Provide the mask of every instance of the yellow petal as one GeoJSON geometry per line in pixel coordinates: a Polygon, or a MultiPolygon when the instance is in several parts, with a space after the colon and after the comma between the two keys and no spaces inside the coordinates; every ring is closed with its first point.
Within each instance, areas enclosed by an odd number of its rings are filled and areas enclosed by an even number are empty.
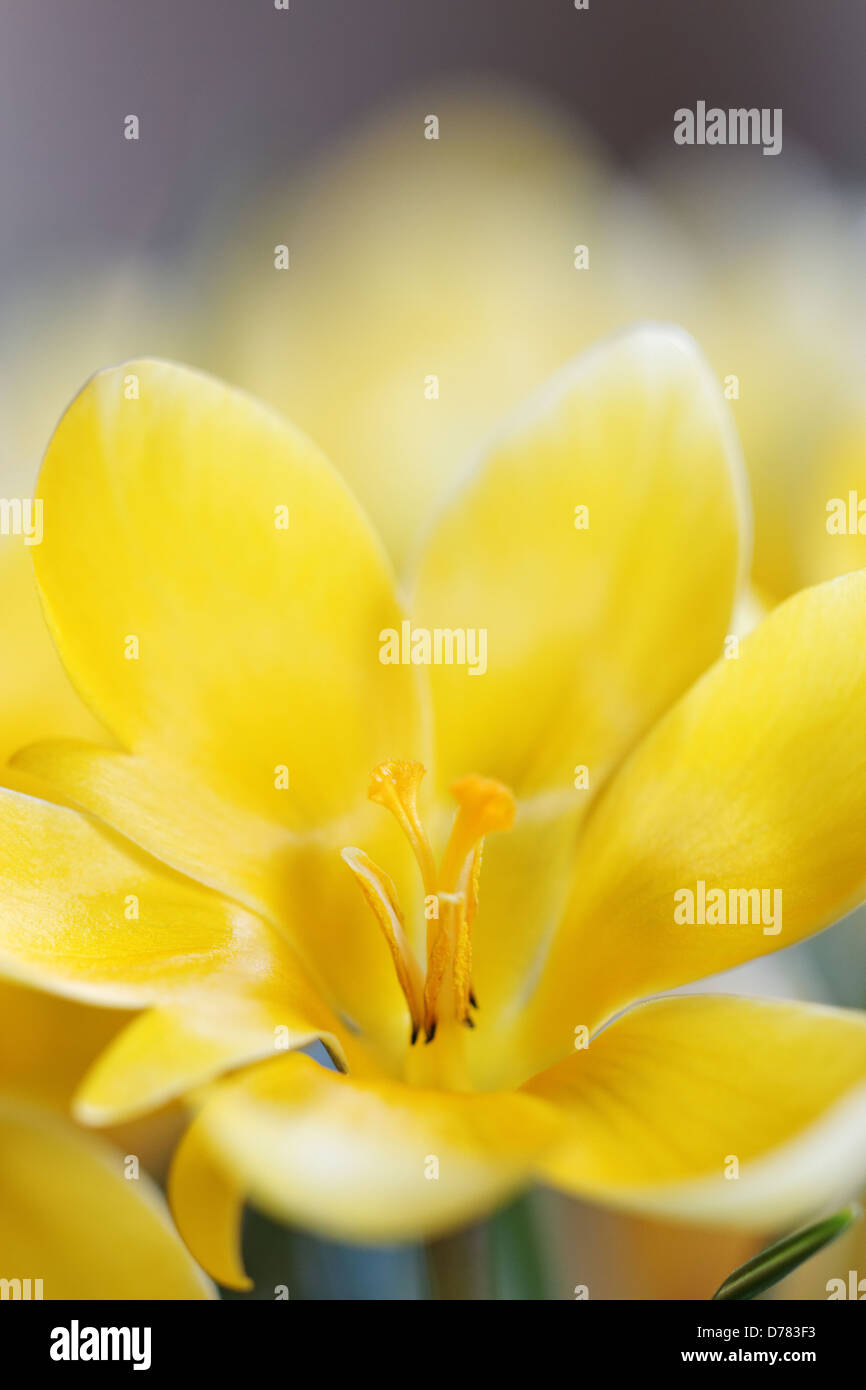
{"type": "Polygon", "coordinates": [[[531,1080],[523,1091],[556,1107],[573,1122],[573,1134],[541,1164],[541,1174],[557,1186],[615,1204],[691,1220],[769,1227],[792,1221],[849,1192],[866,1174],[866,1015],[816,1006],[730,997],[686,996],[652,1002],[634,1009],[593,1039],[588,1047],[531,1080]]]}
{"type": "Polygon", "coordinates": [[[797,941],[837,920],[866,896],[866,723],[866,658],[862,638],[866,608],[866,573],[857,573],[801,593],[778,608],[741,644],[738,658],[720,661],[642,742],[589,813],[575,859],[573,893],[546,962],[539,987],[520,1023],[539,1067],[569,1052],[576,1026],[594,1027],[632,1001],[729,968],[797,941]],[[713,914],[699,905],[713,891],[724,906],[726,924],[712,925],[713,914]],[[689,897],[694,907],[694,925],[674,919],[688,912],[689,897]],[[766,895],[761,901],[739,897],[755,889],[766,895]]]}
{"type": "Polygon", "coordinates": [[[275,924],[289,940],[332,1003],[368,1034],[383,1055],[403,1050],[407,1034],[406,1011],[390,957],[339,853],[346,843],[361,843],[396,879],[409,924],[423,926],[418,875],[403,837],[381,810],[365,803],[352,815],[307,834],[289,833],[276,823],[246,813],[196,781],[195,775],[150,759],[72,741],[52,740],[20,751],[14,768],[47,794],[62,795],[115,828],[167,864],[240,901],[275,924]]]}
{"type": "MultiPolygon", "coordinates": [[[[130,753],[61,742],[21,759],[17,767],[38,775],[167,862],[261,911],[303,941],[313,969],[327,969],[343,1008],[361,1024],[395,1035],[402,1017],[392,969],[364,932],[344,927],[340,905],[353,897],[337,852],[351,838],[345,820],[355,808],[369,822],[365,796],[370,767],[387,757],[424,755],[415,667],[386,667],[379,660],[381,630],[400,625],[389,569],[376,539],[344,485],[309,441],[255,402],[197,373],[167,363],[134,362],[96,377],[69,408],[49,448],[40,483],[48,520],[36,567],[49,618],[67,667],[130,753]]],[[[362,914],[353,900],[348,922],[362,914]]]]}
{"type": "Polygon", "coordinates": [[[75,1114],[83,1123],[96,1124],[118,1123],[156,1108],[242,1064],[280,1054],[321,1040],[344,1069],[348,1050],[353,1070],[364,1067],[366,1058],[352,1038],[331,1032],[325,1025],[326,1016],[300,981],[283,978],[276,982],[246,982],[242,991],[217,988],[182,1004],[152,1009],[135,1018],[98,1057],[75,1094],[75,1114]],[[319,1018],[318,1028],[311,1020],[319,1018]]]}
{"type": "Polygon", "coordinates": [[[0,1278],[42,1280],[45,1300],[112,1299],[197,1300],[213,1296],[213,1290],[188,1255],[172,1227],[161,1198],[145,1175],[129,1180],[124,1175],[124,1156],[48,1113],[0,1101],[0,1278]]]}
{"type": "Polygon", "coordinates": [[[98,266],[64,257],[33,267],[33,275],[19,277],[4,298],[3,322],[0,326],[0,474],[4,496],[31,497],[41,458],[53,428],[81,383],[105,365],[138,355],[146,345],[158,341],[168,357],[202,360],[202,324],[196,314],[201,302],[194,288],[191,267],[139,258],[128,247],[119,261],[98,266]]]}
{"type": "Polygon", "coordinates": [[[102,736],[101,727],[73,690],[48,633],[40,608],[32,561],[33,548],[24,546],[20,537],[0,540],[0,689],[0,766],[24,743],[62,733],[72,736],[96,738],[102,736]]]}
{"type": "Polygon", "coordinates": [[[646,327],[615,337],[566,368],[520,413],[511,428],[490,448],[439,521],[421,565],[413,619],[421,627],[486,631],[487,672],[470,675],[467,665],[432,666],[439,772],[443,783],[470,770],[499,777],[523,795],[547,787],[572,788],[577,765],[587,765],[591,784],[597,786],[613,761],[721,651],[742,566],[743,495],[736,441],[721,391],[689,339],[674,328],[646,327]]]}
{"type": "Polygon", "coordinates": [[[310,441],[264,407],[208,377],[173,364],[142,360],[104,371],[87,385],[66,412],[48,448],[38,487],[45,509],[45,535],[34,560],[49,623],[65,665],[81,691],[124,746],[184,775],[234,805],[251,819],[274,822],[289,831],[325,821],[363,800],[369,769],[396,750],[416,751],[419,737],[413,668],[388,668],[379,662],[379,631],[400,624],[388,565],[368,524],[344,485],[310,441]]]}
{"type": "Polygon", "coordinates": [[[185,1134],[175,1154],[168,1183],[169,1200],[180,1232],[189,1249],[195,1252],[198,1260],[220,1284],[231,1289],[246,1290],[253,1286],[245,1272],[241,1244],[244,1192],[236,1178],[215,1161],[206,1128],[194,1121],[185,1134]]]}
{"type": "MultiPolygon", "coordinates": [[[[56,422],[80,384],[102,365],[132,356],[146,342],[160,341],[164,350],[183,356],[201,348],[191,307],[182,301],[193,279],[124,254],[122,264],[99,267],[73,265],[65,258],[55,266],[42,264],[31,280],[21,279],[5,294],[0,339],[0,488],[5,498],[32,497],[40,459],[56,422]]],[[[47,629],[40,607],[33,571],[33,551],[19,536],[0,540],[0,757],[3,761],[24,743],[59,734],[85,738],[105,738],[105,732],[72,688],[47,629]]]]}
{"type": "Polygon", "coordinates": [[[73,739],[48,739],[19,750],[11,762],[13,772],[30,778],[30,786],[45,794],[60,795],[114,828],[165,863],[213,887],[239,897],[255,910],[274,911],[279,915],[286,904],[277,891],[284,883],[293,854],[304,841],[274,821],[248,812],[211,789],[192,772],[147,756],[138,756],[73,739]]]}
{"type": "Polygon", "coordinates": [[[288,950],[262,921],[199,885],[164,868],[75,811],[0,788],[0,968],[9,977],[85,1001],[121,1008],[184,1000],[219,987],[254,991],[262,980],[287,991],[290,1005],[302,997],[320,1020],[328,1017],[288,950]]]}
{"type": "Polygon", "coordinates": [[[544,962],[568,900],[575,846],[582,808],[566,793],[519,802],[514,826],[505,833],[491,836],[485,841],[481,873],[478,912],[472,927],[473,989],[479,1007],[478,1025],[464,1043],[474,1085],[483,1090],[497,1085],[504,1072],[512,1077],[524,1062],[515,1056],[516,1026],[537,985],[539,971],[544,962]]]}
{"type": "MultiPolygon", "coordinates": [[[[232,1183],[273,1216],[342,1239],[360,1242],[402,1241],[431,1236],[484,1215],[525,1181],[530,1164],[559,1131],[559,1116],[525,1096],[493,1093],[470,1095],[427,1090],[384,1081],[357,1081],[322,1068],[309,1058],[299,1054],[263,1064],[220,1086],[196,1118],[184,1167],[204,1153],[220,1168],[226,1188],[232,1183]]],[[[214,1272],[231,1258],[215,1263],[206,1210],[189,1209],[173,1190],[173,1206],[178,1223],[196,1256],[214,1272]]],[[[195,1179],[184,1171],[183,1189],[195,1191],[195,1179]]]]}
{"type": "Polygon", "coordinates": [[[0,980],[0,1092],[29,1098],[44,1106],[66,1107],[71,1093],[95,1055],[105,1047],[129,1018],[126,1012],[84,1006],[71,1000],[0,980]]]}

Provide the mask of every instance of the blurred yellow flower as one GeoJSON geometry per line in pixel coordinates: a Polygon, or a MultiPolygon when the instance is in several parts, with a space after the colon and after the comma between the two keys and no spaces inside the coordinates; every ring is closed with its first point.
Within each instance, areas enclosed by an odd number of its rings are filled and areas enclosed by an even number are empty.
{"type": "Polygon", "coordinates": [[[501,415],[596,337],[645,316],[679,319],[692,286],[684,238],[672,222],[664,222],[637,186],[614,174],[590,137],[537,95],[473,81],[426,96],[422,90],[338,145],[312,171],[254,202],[237,233],[216,252],[211,278],[222,288],[213,301],[213,347],[203,365],[274,405],[319,443],[363,504],[399,570],[412,562],[429,519],[501,415]],[[291,248],[290,270],[275,273],[271,248],[280,242],[291,248]],[[424,140],[424,112],[439,113],[440,139],[424,140]]]}
{"type": "Polygon", "coordinates": [[[178,1238],[161,1197],[145,1172],[132,1170],[129,1159],[142,1160],[140,1145],[131,1153],[116,1149],[71,1123],[63,1114],[71,1093],[93,1056],[116,1032],[123,1017],[2,982],[0,987],[3,1027],[0,1037],[0,1280],[7,1280],[8,1297],[69,1299],[203,1299],[213,1296],[211,1286],[198,1270],[178,1238]]]}
{"type": "Polygon", "coordinates": [[[236,236],[216,251],[213,280],[224,287],[213,305],[214,343],[201,363],[274,404],[319,442],[359,497],[400,569],[412,560],[429,517],[502,412],[591,340],[641,316],[676,320],[692,331],[728,389],[749,472],[755,512],[754,583],[768,603],[866,563],[866,530],[844,539],[826,532],[826,503],[855,491],[865,504],[866,413],[861,403],[866,321],[862,205],[837,190],[794,149],[769,172],[738,149],[710,165],[682,148],[629,181],[582,130],[545,103],[518,91],[456,88],[436,94],[441,139],[423,140],[423,92],[348,140],[307,176],[255,202],[236,236]],[[291,249],[290,273],[275,273],[268,251],[279,241],[291,249]],[[577,246],[587,247],[586,265],[576,268],[577,246]]]}
{"type": "Polygon", "coordinates": [[[866,248],[862,196],[836,188],[802,153],[794,151],[766,177],[738,150],[723,167],[685,158],[663,160],[648,172],[648,185],[688,238],[694,288],[682,320],[703,345],[721,378],[731,382],[733,408],[748,467],[755,512],[754,578],[760,592],[774,602],[801,588],[866,565],[866,529],[828,530],[828,503],[854,492],[866,499],[866,413],[863,386],[866,345],[866,248]]]}
{"type": "Polygon", "coordinates": [[[382,636],[408,622],[380,543],[340,478],[306,437],[248,398],[185,368],[141,360],[100,374],[67,411],[47,452],[39,489],[50,523],[34,559],[50,626],[70,675],[125,751],[65,740],[28,749],[15,762],[88,811],[2,792],[0,958],[7,974],[90,1002],[146,1010],[108,1047],[79,1094],[79,1114],[102,1123],[130,1116],[242,1067],[237,1076],[209,1087],[175,1160],[171,1193],[178,1223],[201,1262],[225,1284],[244,1284],[236,1238],[245,1195],[277,1215],[355,1240],[418,1238],[477,1217],[534,1177],[625,1207],[715,1221],[783,1221],[862,1175],[866,1021],[837,1009],[723,997],[676,997],[627,1005],[793,942],[835,920],[865,895],[861,827],[866,806],[866,736],[860,736],[866,669],[860,643],[866,575],[809,590],[777,609],[738,649],[728,625],[744,570],[744,494],[737,451],[718,387],[689,340],[674,329],[645,328],[612,340],[558,374],[486,451],[432,528],[413,583],[411,632],[486,632],[489,668],[476,678],[458,664],[382,664],[382,636]],[[785,909],[768,932],[753,920],[721,927],[682,924],[673,904],[697,883],[712,892],[780,891],[785,909]],[[321,1038],[348,1077],[285,1051],[321,1038]],[[456,782],[459,812],[449,832],[447,788],[456,782]],[[418,808],[419,763],[434,770],[418,808]]]}

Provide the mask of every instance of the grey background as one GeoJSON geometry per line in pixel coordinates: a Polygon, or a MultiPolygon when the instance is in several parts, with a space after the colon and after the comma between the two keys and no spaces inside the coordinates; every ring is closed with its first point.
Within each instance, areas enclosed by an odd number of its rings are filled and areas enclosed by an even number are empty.
{"type": "Polygon", "coordinates": [[[172,248],[186,235],[221,192],[297,163],[372,109],[423,84],[474,72],[516,79],[559,100],[583,119],[624,162],[635,161],[651,141],[670,138],[673,110],[702,98],[719,105],[783,106],[786,138],[795,133],[844,178],[866,173],[865,3],[859,0],[591,0],[588,12],[575,12],[572,0],[292,0],[289,13],[275,13],[272,0],[0,0],[0,267],[7,274],[41,256],[172,248]],[[122,117],[131,111],[142,117],[142,141],[132,150],[122,138],[122,117]]]}

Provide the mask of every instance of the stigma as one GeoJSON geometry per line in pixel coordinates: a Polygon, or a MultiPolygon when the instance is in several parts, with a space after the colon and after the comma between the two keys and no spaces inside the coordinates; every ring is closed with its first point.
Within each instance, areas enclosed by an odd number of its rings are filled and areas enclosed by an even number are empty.
{"type": "Polygon", "coordinates": [[[503,783],[473,774],[460,779],[450,788],[458,806],[441,861],[438,866],[417,808],[418,790],[426,768],[417,761],[387,761],[374,768],[368,792],[369,799],[392,813],[408,841],[418,865],[424,889],[427,930],[425,967],[421,964],[407,936],[404,917],[393,881],[368,855],[356,847],[345,847],[340,855],[351,870],[384,935],[410,1015],[412,1045],[423,1031],[427,1043],[432,1042],[441,1021],[448,1019],[474,1028],[473,1010],[478,1007],[472,983],[472,930],[477,911],[483,844],[488,833],[512,828],[515,812],[515,797],[503,783]]]}

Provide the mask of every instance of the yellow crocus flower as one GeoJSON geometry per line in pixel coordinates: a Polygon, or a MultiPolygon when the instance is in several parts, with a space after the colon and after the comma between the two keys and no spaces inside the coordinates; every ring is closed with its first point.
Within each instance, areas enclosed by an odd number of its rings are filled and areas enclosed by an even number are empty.
{"type": "Polygon", "coordinates": [[[349,1240],[417,1239],[460,1226],[536,1178],[627,1209],[763,1227],[798,1215],[862,1176],[866,1116],[866,1019],[831,1008],[721,996],[651,997],[792,943],[831,923],[866,895],[863,623],[866,575],[856,574],[796,595],[738,645],[729,627],[748,561],[748,510],[736,444],[718,385],[689,339],[675,329],[644,327],[612,339],[561,371],[490,444],[429,529],[406,606],[368,519],[315,445],[268,409],[208,377],[164,362],[136,361],[96,376],[67,410],[47,451],[40,482],[47,528],[34,560],[48,622],[68,672],[120,748],[63,740],[26,749],[15,762],[88,812],[8,791],[0,794],[0,966],[15,977],[94,1003],[143,1010],[100,1058],[77,1095],[80,1117],[107,1124],[194,1091],[199,1109],[177,1152],[170,1185],[177,1222],[198,1259],[225,1284],[244,1285],[237,1240],[242,1201],[349,1240]],[[773,900],[772,917],[683,920],[675,904],[688,892],[773,900]],[[341,1068],[331,1072],[295,1050],[318,1037],[341,1068]]]}

